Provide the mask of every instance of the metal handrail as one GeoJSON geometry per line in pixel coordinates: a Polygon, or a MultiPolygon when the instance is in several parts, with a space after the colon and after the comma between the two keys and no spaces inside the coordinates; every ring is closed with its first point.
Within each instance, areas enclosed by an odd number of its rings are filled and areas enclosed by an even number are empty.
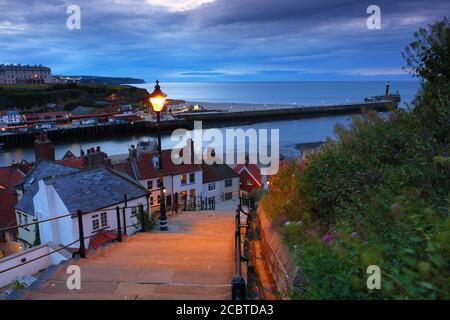
{"type": "MultiPolygon", "coordinates": [[[[86,258],[86,251],[84,241],[93,237],[97,236],[97,233],[89,236],[84,236],[84,229],[82,219],[84,215],[90,213],[100,211],[115,211],[120,212],[120,208],[118,207],[113,209],[101,210],[96,210],[88,212],[83,212],[79,209],[76,214],[71,213],[51,218],[17,226],[0,229],[0,232],[2,232],[33,225],[36,225],[47,222],[76,215],[78,219],[79,233],[79,238],[71,243],[53,251],[14,266],[0,271],[0,274],[9,271],[45,257],[65,249],[73,245],[78,242],[81,244],[78,251],[72,254],[72,258],[78,255],[82,258],[86,258]]],[[[121,209],[125,210],[127,208],[139,208],[142,219],[142,231],[145,231],[144,212],[144,206],[145,205],[141,204],[136,206],[126,206],[121,209]]],[[[120,220],[120,216],[118,213],[117,228],[112,230],[107,230],[112,232],[117,231],[119,236],[114,240],[122,242],[122,236],[121,234],[122,230],[120,220]]],[[[125,214],[124,217],[124,226],[123,228],[126,234],[126,229],[130,227],[135,227],[136,229],[136,224],[131,225],[127,225],[125,219],[125,214]]],[[[109,229],[107,227],[105,230],[109,229]]]]}
{"type": "Polygon", "coordinates": [[[235,275],[232,280],[231,284],[232,288],[232,300],[246,300],[246,284],[241,271],[241,265],[242,261],[247,261],[247,259],[243,258],[241,254],[241,247],[242,243],[241,238],[241,228],[244,227],[246,228],[246,235],[250,224],[248,222],[244,225],[241,224],[241,213],[245,214],[247,217],[251,217],[251,215],[254,211],[254,203],[250,201],[249,212],[246,212],[243,210],[241,204],[242,200],[241,198],[238,206],[236,211],[235,222],[235,275]]]}

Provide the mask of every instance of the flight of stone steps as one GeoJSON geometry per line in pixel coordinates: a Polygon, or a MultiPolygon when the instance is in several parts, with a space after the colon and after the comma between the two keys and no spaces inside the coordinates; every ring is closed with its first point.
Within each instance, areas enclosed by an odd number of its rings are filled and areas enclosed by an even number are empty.
{"type": "Polygon", "coordinates": [[[135,234],[122,243],[115,243],[100,249],[86,259],[70,260],[48,269],[26,290],[10,297],[14,299],[181,299],[189,300],[202,299],[222,300],[231,298],[231,282],[234,272],[234,212],[186,212],[169,219],[170,231],[164,233],[157,231],[135,234]],[[69,265],[78,265],[81,270],[81,290],[69,290],[66,283],[69,275],[65,272],[69,265]]]}

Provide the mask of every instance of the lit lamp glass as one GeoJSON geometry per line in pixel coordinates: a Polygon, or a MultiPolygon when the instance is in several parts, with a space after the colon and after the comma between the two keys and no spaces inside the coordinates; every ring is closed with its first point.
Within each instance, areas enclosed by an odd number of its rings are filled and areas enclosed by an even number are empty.
{"type": "Polygon", "coordinates": [[[161,112],[163,109],[167,96],[164,92],[162,92],[160,87],[159,84],[159,80],[156,80],[156,85],[154,90],[151,94],[149,98],[155,112],[161,112]]]}

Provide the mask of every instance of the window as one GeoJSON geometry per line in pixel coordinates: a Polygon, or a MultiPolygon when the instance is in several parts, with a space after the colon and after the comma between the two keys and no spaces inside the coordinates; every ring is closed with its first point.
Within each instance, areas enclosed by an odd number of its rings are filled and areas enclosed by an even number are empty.
{"type": "Polygon", "coordinates": [[[157,188],[159,189],[161,187],[161,183],[159,179],[157,181],[157,188]]]}
{"type": "Polygon", "coordinates": [[[242,179],[240,179],[240,185],[244,184],[243,183],[242,179]]]}
{"type": "Polygon", "coordinates": [[[108,213],[105,212],[101,213],[100,218],[101,226],[102,228],[106,227],[108,223],[107,218],[107,214],[108,213]]]}
{"type": "Polygon", "coordinates": [[[194,183],[195,183],[195,173],[190,173],[189,178],[189,180],[191,184],[194,183]]]}
{"type": "Polygon", "coordinates": [[[1,231],[0,234],[0,242],[4,242],[2,243],[6,242],[6,232],[1,231]]]}
{"type": "Polygon", "coordinates": [[[225,181],[225,187],[231,187],[233,184],[233,180],[232,179],[228,179],[226,180],[225,181]]]}
{"type": "Polygon", "coordinates": [[[99,217],[98,214],[93,216],[92,217],[92,228],[94,231],[99,229],[100,227],[99,217]]]}
{"type": "Polygon", "coordinates": [[[154,181],[151,180],[147,181],[147,188],[148,190],[152,190],[153,188],[153,182],[154,181]]]}
{"type": "Polygon", "coordinates": [[[149,201],[150,199],[150,206],[153,206],[154,202],[153,201],[153,196],[150,196],[149,201]]]}
{"type": "Polygon", "coordinates": [[[157,200],[157,201],[158,206],[161,202],[161,197],[162,196],[158,195],[157,200]]]}
{"type": "Polygon", "coordinates": [[[212,183],[208,184],[208,191],[214,191],[215,189],[215,183],[212,183]]]}
{"type": "Polygon", "coordinates": [[[253,185],[251,180],[249,178],[247,181],[247,185],[253,185]]]}
{"type": "Polygon", "coordinates": [[[225,201],[233,199],[232,198],[232,192],[228,192],[230,193],[225,193],[225,201]]]}
{"type": "Polygon", "coordinates": [[[184,173],[181,177],[181,184],[184,185],[187,183],[187,175],[185,174],[184,173]]]}

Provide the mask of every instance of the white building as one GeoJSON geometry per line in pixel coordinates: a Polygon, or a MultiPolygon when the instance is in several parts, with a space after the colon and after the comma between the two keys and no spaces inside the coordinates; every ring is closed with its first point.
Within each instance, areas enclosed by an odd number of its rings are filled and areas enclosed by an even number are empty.
{"type": "Polygon", "coordinates": [[[39,161],[30,173],[24,183],[24,192],[16,207],[19,226],[34,221],[40,221],[62,216],[69,216],[39,224],[39,234],[34,226],[19,228],[19,238],[25,249],[35,245],[37,236],[41,243],[51,242],[63,245],[67,245],[76,242],[71,247],[78,247],[79,232],[77,214],[78,209],[83,213],[83,226],[86,249],[90,244],[90,240],[102,231],[116,231],[118,225],[117,220],[116,207],[120,207],[121,227],[124,228],[122,208],[126,207],[125,216],[128,234],[134,233],[137,229],[138,220],[137,215],[137,206],[142,204],[147,210],[148,192],[140,184],[110,169],[102,168],[81,170],[46,161],[39,161]]]}
{"type": "Polygon", "coordinates": [[[40,65],[31,66],[29,65],[11,65],[0,64],[0,84],[35,84],[50,83],[52,82],[51,69],[47,67],[40,65]]]}
{"type": "Polygon", "coordinates": [[[240,179],[238,174],[234,172],[232,168],[225,164],[211,164],[213,165],[202,164],[203,174],[203,180],[202,193],[208,203],[214,202],[214,203],[240,199],[239,198],[240,179]]]}
{"type": "MultiPolygon", "coordinates": [[[[174,164],[172,160],[172,154],[173,150],[162,150],[163,174],[163,184],[167,211],[175,211],[185,207],[191,208],[195,206],[197,208],[202,207],[202,202],[205,209],[205,204],[216,203],[231,200],[235,200],[239,198],[239,175],[234,172],[230,167],[224,164],[218,165],[194,164],[192,155],[190,164],[174,164]]],[[[124,172],[136,180],[150,192],[150,197],[149,201],[151,208],[155,211],[159,210],[160,203],[159,168],[159,160],[157,148],[157,144],[153,142],[139,143],[137,148],[131,146],[129,150],[129,154],[124,162],[123,156],[120,161],[113,163],[113,167],[117,170],[124,172]]],[[[191,144],[191,140],[187,140],[187,145],[191,144]]],[[[118,157],[112,157],[112,159],[118,159],[118,157]]]]}
{"type": "Polygon", "coordinates": [[[12,110],[0,111],[0,125],[13,125],[18,124],[22,122],[22,117],[19,112],[15,109],[12,110]]]}
{"type": "MultiPolygon", "coordinates": [[[[167,210],[175,210],[181,207],[185,203],[194,201],[202,195],[202,182],[203,178],[201,166],[196,164],[185,164],[177,165],[173,164],[171,157],[172,150],[162,150],[163,172],[163,184],[165,191],[165,198],[167,210]]],[[[150,192],[149,204],[154,211],[159,210],[160,200],[159,169],[159,161],[158,152],[153,149],[142,150],[136,149],[132,146],[129,151],[128,166],[128,173],[150,192]]]]}

